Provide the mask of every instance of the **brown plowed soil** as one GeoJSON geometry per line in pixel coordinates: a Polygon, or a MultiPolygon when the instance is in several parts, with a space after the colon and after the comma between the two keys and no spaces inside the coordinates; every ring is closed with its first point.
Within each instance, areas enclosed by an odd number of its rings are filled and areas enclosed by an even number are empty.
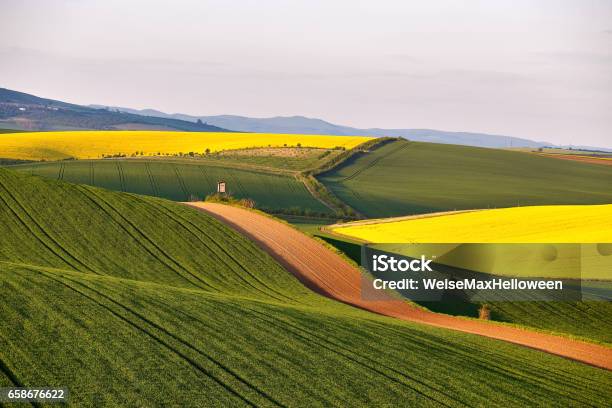
{"type": "Polygon", "coordinates": [[[323,295],[372,312],[405,320],[480,335],[513,343],[544,351],[606,369],[612,370],[612,348],[548,334],[472,319],[461,318],[435,313],[415,307],[407,302],[390,298],[383,300],[370,301],[362,299],[361,292],[362,276],[361,272],[338,255],[317,241],[287,225],[255,212],[240,208],[221,204],[199,202],[186,204],[205,211],[253,240],[265,250],[309,288],[323,295]]]}
{"type": "Polygon", "coordinates": [[[562,154],[539,154],[542,156],[555,158],[563,160],[577,161],[586,163],[603,165],[612,166],[612,159],[606,158],[600,158],[593,156],[586,156],[567,154],[566,155],[562,154]]]}

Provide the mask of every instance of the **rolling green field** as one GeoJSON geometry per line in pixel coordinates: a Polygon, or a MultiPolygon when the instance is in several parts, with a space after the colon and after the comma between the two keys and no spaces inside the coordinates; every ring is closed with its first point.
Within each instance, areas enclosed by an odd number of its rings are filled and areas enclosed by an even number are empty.
{"type": "Polygon", "coordinates": [[[401,141],[396,141],[364,154],[356,155],[337,168],[318,177],[335,195],[355,209],[368,217],[384,217],[460,209],[486,208],[552,204],[603,204],[612,203],[612,166],[602,166],[554,159],[516,152],[463,146],[401,141]]]}
{"type": "Polygon", "coordinates": [[[206,165],[206,162],[190,161],[150,160],[136,159],[134,160],[88,160],[49,162],[14,166],[12,169],[30,174],[101,187],[113,190],[160,197],[176,201],[187,201],[191,199],[202,199],[216,191],[218,181],[223,180],[227,182],[228,191],[236,198],[250,198],[254,200],[258,208],[274,210],[298,208],[320,213],[328,213],[329,209],[310,194],[303,184],[290,175],[214,165],[206,165]]]}
{"type": "Polygon", "coordinates": [[[226,406],[350,406],[359,405],[422,406],[507,405],[605,406],[612,397],[612,373],[533,350],[476,336],[398,321],[358,310],[313,294],[249,241],[203,213],[166,200],[109,191],[30,176],[0,169],[0,297],[0,386],[68,386],[72,406],[178,405],[183,406],[221,405],[226,406]]]}

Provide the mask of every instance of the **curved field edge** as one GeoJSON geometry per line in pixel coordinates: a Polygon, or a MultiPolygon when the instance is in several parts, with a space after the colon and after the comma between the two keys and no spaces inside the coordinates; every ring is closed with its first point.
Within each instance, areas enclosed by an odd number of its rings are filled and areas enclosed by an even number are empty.
{"type": "Polygon", "coordinates": [[[292,134],[197,132],[150,131],[64,131],[60,132],[44,132],[10,133],[0,134],[0,157],[15,159],[40,160],[59,160],[68,158],[87,159],[97,159],[105,156],[138,154],[142,156],[150,156],[171,155],[192,152],[203,154],[220,151],[258,147],[294,147],[298,146],[322,148],[342,147],[348,150],[373,138],[369,137],[345,136],[298,135],[292,134]]]}
{"type": "Polygon", "coordinates": [[[319,180],[339,198],[357,211],[369,217],[387,217],[447,211],[537,205],[568,204],[607,204],[612,202],[612,191],[608,188],[612,173],[612,167],[559,160],[518,152],[462,146],[404,141],[393,141],[369,152],[354,156],[338,167],[320,176],[319,180]]]}

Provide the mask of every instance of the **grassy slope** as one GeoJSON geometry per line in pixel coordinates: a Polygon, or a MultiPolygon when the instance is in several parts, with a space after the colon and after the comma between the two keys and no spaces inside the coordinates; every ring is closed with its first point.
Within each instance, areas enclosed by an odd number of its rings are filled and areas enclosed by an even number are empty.
{"type": "Polygon", "coordinates": [[[207,165],[207,161],[175,161],[139,159],[135,160],[81,160],[30,164],[13,167],[13,169],[31,174],[102,187],[113,190],[156,196],[177,201],[187,201],[192,196],[201,199],[216,191],[218,180],[226,180],[228,190],[234,197],[254,199],[258,207],[274,210],[292,208],[308,209],[314,212],[326,213],[330,210],[311,195],[303,184],[290,175],[276,174],[246,169],[207,165]]]}
{"type": "Polygon", "coordinates": [[[518,152],[451,145],[398,141],[383,146],[370,153],[357,156],[333,171],[319,177],[338,197],[360,212],[372,217],[383,217],[459,209],[464,209],[551,204],[599,204],[612,202],[612,167],[599,166],[535,156],[518,152]]]}
{"type": "Polygon", "coordinates": [[[366,313],[312,294],[251,243],[204,214],[159,199],[122,194],[21,175],[0,169],[0,292],[3,302],[0,314],[0,385],[68,385],[74,405],[166,405],[199,406],[206,404],[233,405],[447,405],[605,405],[612,397],[610,387],[611,373],[539,352],[474,336],[410,324],[366,313]]]}

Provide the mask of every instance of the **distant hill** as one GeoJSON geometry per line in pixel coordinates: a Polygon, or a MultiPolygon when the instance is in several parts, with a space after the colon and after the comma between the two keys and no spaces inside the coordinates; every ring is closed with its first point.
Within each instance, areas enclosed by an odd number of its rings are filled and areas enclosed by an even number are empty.
{"type": "MultiPolygon", "coordinates": [[[[455,132],[427,129],[395,129],[373,128],[362,129],[334,124],[320,119],[300,116],[261,118],[255,118],[233,115],[197,116],[178,113],[170,114],[152,109],[135,110],[130,108],[99,105],[82,106],[36,96],[3,88],[0,88],[0,129],[33,130],[167,130],[194,131],[227,131],[302,134],[382,136],[401,137],[416,141],[495,148],[556,146],[553,143],[509,136],[467,132],[455,132]]],[[[588,146],[571,146],[577,148],[598,151],[612,151],[612,149],[588,146]]]]}
{"type": "Polygon", "coordinates": [[[142,115],[108,109],[100,109],[62,102],[55,100],[42,98],[32,95],[3,88],[0,88],[0,128],[21,130],[158,130],[197,131],[225,131],[225,129],[201,122],[142,115]]]}
{"type": "MultiPolygon", "coordinates": [[[[320,119],[298,116],[284,117],[258,118],[230,115],[206,116],[195,116],[178,113],[170,114],[151,109],[138,110],[121,107],[112,107],[111,109],[134,114],[177,119],[194,122],[200,120],[213,125],[236,131],[271,133],[319,134],[328,135],[352,135],[401,137],[416,141],[498,148],[513,147],[539,147],[552,144],[548,142],[533,141],[528,139],[508,136],[465,132],[454,132],[426,129],[391,129],[373,128],[363,129],[333,124],[320,119]]],[[[100,105],[91,105],[100,108],[104,107],[100,105]]]]}

